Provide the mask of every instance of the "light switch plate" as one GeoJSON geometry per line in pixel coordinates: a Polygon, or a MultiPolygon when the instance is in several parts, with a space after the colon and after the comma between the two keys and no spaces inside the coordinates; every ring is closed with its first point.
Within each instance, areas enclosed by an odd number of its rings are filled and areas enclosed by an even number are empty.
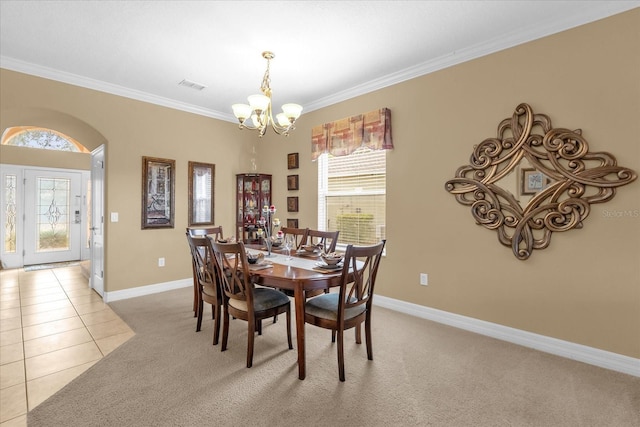
{"type": "Polygon", "coordinates": [[[111,215],[111,222],[113,223],[118,222],[119,218],[118,212],[111,212],[110,217],[111,215]]]}
{"type": "Polygon", "coordinates": [[[420,284],[426,286],[428,285],[428,274],[426,273],[420,273],[420,284]]]}

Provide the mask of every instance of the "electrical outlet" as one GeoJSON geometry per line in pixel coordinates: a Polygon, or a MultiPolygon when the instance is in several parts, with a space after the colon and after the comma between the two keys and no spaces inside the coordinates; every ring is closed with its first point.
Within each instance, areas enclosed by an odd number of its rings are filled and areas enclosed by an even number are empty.
{"type": "Polygon", "coordinates": [[[428,274],[426,273],[420,273],[420,284],[426,286],[428,285],[428,274]]]}
{"type": "Polygon", "coordinates": [[[165,258],[163,257],[159,258],[158,259],[158,266],[160,267],[164,267],[165,265],[165,258]]]}

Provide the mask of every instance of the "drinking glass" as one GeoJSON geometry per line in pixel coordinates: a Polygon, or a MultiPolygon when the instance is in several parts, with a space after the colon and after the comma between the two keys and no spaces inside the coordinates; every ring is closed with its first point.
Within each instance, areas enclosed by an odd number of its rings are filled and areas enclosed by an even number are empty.
{"type": "Polygon", "coordinates": [[[284,243],[284,248],[286,249],[287,253],[287,260],[291,260],[292,259],[291,254],[291,249],[295,247],[295,243],[293,235],[290,234],[285,236],[284,243]]]}

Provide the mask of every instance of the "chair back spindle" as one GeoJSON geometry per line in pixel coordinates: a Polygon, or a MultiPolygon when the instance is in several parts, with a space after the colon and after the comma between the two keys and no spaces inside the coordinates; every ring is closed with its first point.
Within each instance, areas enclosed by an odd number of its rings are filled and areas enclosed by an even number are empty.
{"type": "MultiPolygon", "coordinates": [[[[186,227],[186,232],[188,236],[208,236],[215,240],[223,239],[223,235],[222,226],[216,226],[202,227],[192,226],[190,227],[186,227]]],[[[193,305],[194,317],[198,317],[198,295],[199,293],[197,279],[197,274],[195,264],[195,260],[192,253],[193,269],[194,295],[193,305]]]]}
{"type": "Polygon", "coordinates": [[[309,245],[320,246],[324,253],[329,253],[334,252],[338,241],[339,231],[325,231],[309,229],[307,235],[306,243],[305,244],[309,245]]]}
{"type": "Polygon", "coordinates": [[[253,297],[253,287],[248,270],[248,265],[244,243],[241,241],[233,243],[214,243],[214,250],[218,266],[218,273],[221,278],[221,285],[222,291],[227,298],[240,301],[245,301],[249,307],[252,305],[253,297]]]}
{"type": "Polygon", "coordinates": [[[197,332],[201,330],[203,310],[203,303],[206,302],[212,305],[213,315],[215,320],[213,344],[217,345],[219,335],[221,298],[220,281],[217,272],[216,261],[214,255],[211,239],[205,236],[192,236],[188,231],[186,235],[189,245],[192,257],[193,270],[196,289],[196,298],[197,332]]]}
{"type": "Polygon", "coordinates": [[[307,235],[309,230],[308,228],[302,228],[282,227],[281,230],[285,236],[282,237],[286,238],[287,235],[293,235],[294,237],[296,246],[295,249],[298,250],[300,249],[302,245],[306,244],[307,239],[307,235]]]}

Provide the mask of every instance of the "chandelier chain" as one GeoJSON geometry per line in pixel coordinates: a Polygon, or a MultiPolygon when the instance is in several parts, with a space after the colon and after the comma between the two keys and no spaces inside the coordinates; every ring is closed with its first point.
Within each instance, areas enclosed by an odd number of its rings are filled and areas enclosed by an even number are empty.
{"type": "Polygon", "coordinates": [[[269,97],[271,97],[270,79],[270,60],[272,57],[264,55],[268,52],[264,52],[266,53],[262,55],[267,59],[267,67],[262,81],[261,88],[262,93],[269,97]]]}

